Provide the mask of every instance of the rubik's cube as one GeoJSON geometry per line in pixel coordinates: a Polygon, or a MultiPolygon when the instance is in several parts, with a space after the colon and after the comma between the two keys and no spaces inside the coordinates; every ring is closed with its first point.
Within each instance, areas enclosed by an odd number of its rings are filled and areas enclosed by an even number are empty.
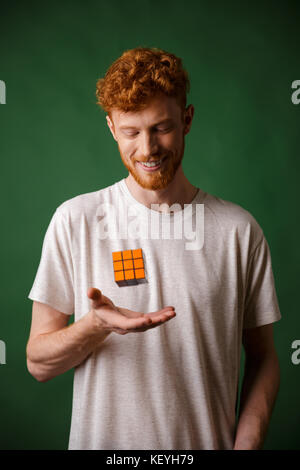
{"type": "Polygon", "coordinates": [[[120,286],[124,286],[140,284],[146,282],[145,277],[145,269],[143,256],[142,249],[137,249],[112,252],[113,265],[114,271],[114,278],[116,283],[120,286]]]}

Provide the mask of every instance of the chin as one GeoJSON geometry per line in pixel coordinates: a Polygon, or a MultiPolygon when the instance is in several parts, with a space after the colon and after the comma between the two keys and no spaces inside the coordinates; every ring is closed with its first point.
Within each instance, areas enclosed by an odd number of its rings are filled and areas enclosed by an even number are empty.
{"type": "Polygon", "coordinates": [[[146,176],[143,177],[140,172],[131,166],[128,165],[127,162],[122,159],[125,166],[131,175],[134,179],[142,188],[150,190],[161,190],[167,188],[169,184],[173,181],[178,168],[181,164],[182,158],[176,162],[171,162],[171,168],[166,168],[166,170],[160,173],[146,176]]]}
{"type": "Polygon", "coordinates": [[[166,188],[170,183],[173,179],[173,176],[171,175],[167,178],[163,176],[157,176],[154,178],[150,178],[148,179],[144,178],[140,178],[140,176],[135,173],[131,171],[130,172],[130,173],[135,180],[142,188],[152,190],[158,190],[166,188]]]}

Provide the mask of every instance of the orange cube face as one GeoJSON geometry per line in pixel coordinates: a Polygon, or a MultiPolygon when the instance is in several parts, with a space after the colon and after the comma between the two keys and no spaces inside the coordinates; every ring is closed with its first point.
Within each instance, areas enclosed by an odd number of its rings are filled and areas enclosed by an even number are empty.
{"type": "Polygon", "coordinates": [[[126,270],[124,271],[125,275],[125,279],[127,280],[131,280],[134,279],[134,271],[132,270],[126,270]]]}
{"type": "Polygon", "coordinates": [[[132,259],[132,253],[131,251],[133,250],[126,250],[122,252],[122,256],[124,260],[128,259],[132,259]]]}
{"type": "Polygon", "coordinates": [[[112,253],[113,259],[113,261],[122,261],[122,252],[120,251],[118,252],[114,252],[112,253]]]}
{"type": "Polygon", "coordinates": [[[142,249],[134,249],[136,250],[132,250],[133,258],[142,258],[142,249]]]}
{"type": "Polygon", "coordinates": [[[144,269],[138,269],[136,270],[135,271],[136,279],[141,279],[145,278],[145,274],[144,269]]]}
{"type": "Polygon", "coordinates": [[[123,281],[124,279],[124,272],[122,271],[118,271],[114,273],[115,275],[115,280],[116,282],[120,281],[123,281]]]}
{"type": "Polygon", "coordinates": [[[114,271],[119,271],[123,270],[123,265],[122,261],[115,261],[114,264],[114,271]]]}
{"type": "Polygon", "coordinates": [[[144,266],[143,259],[134,259],[134,268],[143,268],[144,266]]]}
{"type": "Polygon", "coordinates": [[[114,271],[115,282],[120,286],[129,285],[134,285],[146,282],[145,277],[145,270],[142,249],[136,249],[134,250],[128,250],[113,252],[112,255],[114,271]]]}
{"type": "Polygon", "coordinates": [[[133,261],[131,260],[124,260],[124,270],[133,269],[133,261]]]}

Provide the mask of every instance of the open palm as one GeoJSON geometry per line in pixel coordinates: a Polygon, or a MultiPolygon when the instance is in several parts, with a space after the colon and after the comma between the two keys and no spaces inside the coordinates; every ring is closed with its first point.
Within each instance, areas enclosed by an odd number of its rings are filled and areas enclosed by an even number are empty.
{"type": "Polygon", "coordinates": [[[95,313],[102,323],[102,327],[106,330],[115,332],[123,335],[132,332],[141,332],[158,326],[162,324],[177,315],[176,314],[173,306],[169,306],[154,312],[146,313],[134,311],[126,308],[115,306],[113,302],[108,297],[104,296],[100,290],[96,288],[89,288],[87,294],[88,297],[91,301],[91,306],[95,313]]]}

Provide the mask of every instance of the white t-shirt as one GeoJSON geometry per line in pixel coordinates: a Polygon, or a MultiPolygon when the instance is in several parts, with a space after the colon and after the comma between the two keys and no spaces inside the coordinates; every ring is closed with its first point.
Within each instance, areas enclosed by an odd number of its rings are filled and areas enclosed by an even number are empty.
{"type": "Polygon", "coordinates": [[[162,325],[144,332],[121,335],[112,332],[96,351],[75,369],[72,418],[69,449],[96,449],[111,450],[154,449],[161,450],[232,449],[235,435],[236,407],[243,328],[249,328],[277,322],[281,317],[275,290],[269,248],[262,230],[251,214],[240,206],[213,196],[199,189],[192,203],[172,214],[151,209],[140,203],[131,195],[124,178],[109,187],[75,197],[62,203],[54,213],[44,239],[40,263],[29,298],[47,304],[68,315],[74,314],[75,322],[90,310],[90,301],[87,296],[88,287],[97,287],[118,306],[146,313],[171,305],[175,307],[177,316],[162,325]],[[112,252],[142,248],[146,282],[121,287],[115,282],[112,252]]]}

